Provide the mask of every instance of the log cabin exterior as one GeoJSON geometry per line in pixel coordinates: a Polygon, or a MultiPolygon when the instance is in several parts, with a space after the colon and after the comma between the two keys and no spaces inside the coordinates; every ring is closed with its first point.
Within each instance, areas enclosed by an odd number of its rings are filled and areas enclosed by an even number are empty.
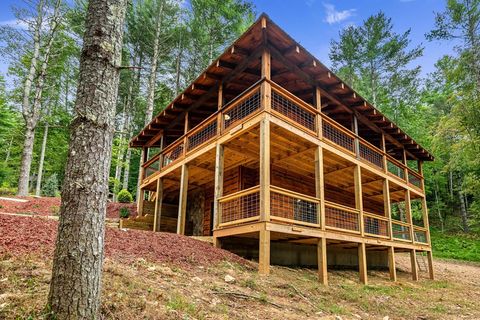
{"type": "Polygon", "coordinates": [[[141,168],[142,180],[137,201],[139,217],[122,221],[123,227],[137,225],[155,231],[166,231],[189,235],[213,236],[214,244],[234,251],[250,243],[257,249],[254,255],[259,260],[259,274],[269,274],[270,256],[276,252],[273,243],[287,243],[313,248],[321,282],[327,284],[327,252],[336,248],[344,249],[357,260],[361,283],[367,283],[367,253],[382,252],[388,262],[391,280],[395,280],[395,252],[410,252],[413,280],[418,279],[417,251],[427,255],[429,277],[433,278],[432,258],[422,165],[423,161],[432,161],[434,157],[347,85],[263,13],[257,21],[137,135],[130,141],[130,147],[143,148],[141,168]]]}

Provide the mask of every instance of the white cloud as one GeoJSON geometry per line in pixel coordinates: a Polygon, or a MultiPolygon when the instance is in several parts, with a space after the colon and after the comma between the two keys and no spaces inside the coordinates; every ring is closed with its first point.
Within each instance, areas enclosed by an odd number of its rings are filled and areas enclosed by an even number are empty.
{"type": "Polygon", "coordinates": [[[350,9],[339,11],[335,9],[334,5],[327,3],[323,3],[326,13],[325,21],[329,24],[334,24],[345,20],[349,18],[354,15],[355,15],[356,9],[350,9]]]}
{"type": "Polygon", "coordinates": [[[0,21],[0,26],[8,26],[13,28],[22,29],[26,29],[28,28],[28,24],[24,21],[23,21],[16,19],[12,19],[10,20],[0,21]]]}

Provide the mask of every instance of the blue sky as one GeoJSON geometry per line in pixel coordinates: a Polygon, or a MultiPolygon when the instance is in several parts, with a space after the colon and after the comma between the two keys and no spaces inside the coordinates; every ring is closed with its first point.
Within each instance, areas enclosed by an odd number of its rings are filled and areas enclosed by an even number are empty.
{"type": "MultiPolygon", "coordinates": [[[[281,27],[326,65],[331,66],[328,57],[330,40],[338,38],[339,31],[346,26],[351,24],[360,25],[365,19],[381,10],[388,16],[392,18],[396,32],[401,33],[410,28],[411,32],[412,45],[423,43],[425,47],[424,56],[417,60],[416,64],[421,65],[423,75],[434,70],[434,63],[442,56],[453,52],[453,44],[449,43],[431,42],[426,41],[424,35],[434,27],[434,13],[443,11],[446,0],[344,0],[340,1],[314,0],[253,0],[258,13],[265,12],[281,27]]],[[[20,0],[0,0],[0,24],[11,23],[15,20],[10,8],[17,3],[22,4],[20,0]]],[[[0,73],[5,74],[8,67],[0,60],[0,73]]]]}

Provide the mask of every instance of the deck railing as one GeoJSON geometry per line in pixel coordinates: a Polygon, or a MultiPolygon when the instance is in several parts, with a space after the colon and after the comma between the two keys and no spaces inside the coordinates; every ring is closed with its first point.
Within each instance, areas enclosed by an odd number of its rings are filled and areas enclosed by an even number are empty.
{"type": "Polygon", "coordinates": [[[407,241],[411,241],[410,229],[410,225],[407,223],[401,221],[393,220],[392,221],[392,235],[394,239],[398,240],[407,241]]]}
{"type": "Polygon", "coordinates": [[[224,196],[219,199],[219,227],[227,226],[233,224],[239,224],[252,221],[259,219],[260,211],[260,186],[256,186],[251,188],[243,190],[224,196]]]}
{"type": "Polygon", "coordinates": [[[319,211],[320,199],[274,186],[270,186],[270,213],[271,219],[281,221],[304,225],[319,227],[320,223],[319,211]]]}
{"type": "Polygon", "coordinates": [[[388,226],[389,222],[387,217],[382,216],[366,212],[363,212],[364,228],[364,233],[370,236],[388,238],[389,236],[389,230],[388,226]]]}
{"type": "Polygon", "coordinates": [[[360,233],[359,222],[359,210],[355,209],[335,203],[327,201],[325,201],[325,222],[326,228],[352,232],[356,233],[360,233]]]}
{"type": "Polygon", "coordinates": [[[355,153],[354,144],[355,139],[355,135],[335,122],[329,118],[323,116],[322,121],[322,130],[323,130],[322,134],[323,138],[327,139],[327,142],[330,141],[346,150],[348,152],[353,154],[355,153]]]}
{"type": "Polygon", "coordinates": [[[360,158],[382,169],[383,169],[384,166],[383,161],[383,156],[382,152],[374,146],[365,141],[360,141],[359,144],[359,154],[360,158]]]}
{"type": "Polygon", "coordinates": [[[301,104],[295,102],[285,96],[281,94],[279,90],[273,89],[272,91],[271,106],[272,110],[289,119],[293,121],[297,124],[313,133],[316,133],[316,125],[315,121],[316,115],[316,111],[305,107],[301,104]]]}
{"type": "Polygon", "coordinates": [[[427,238],[427,229],[423,227],[414,226],[413,228],[414,232],[414,238],[415,242],[420,243],[424,243],[424,244],[428,243],[427,238]]]}
{"type": "Polygon", "coordinates": [[[175,162],[180,159],[183,155],[184,151],[184,141],[182,140],[178,140],[178,141],[169,146],[162,152],[163,156],[163,160],[162,167],[168,166],[169,165],[175,162]]]}
{"type": "Polygon", "coordinates": [[[393,158],[389,156],[387,156],[387,172],[390,174],[403,180],[405,180],[405,176],[404,165],[399,162],[393,158]]]}
{"type": "Polygon", "coordinates": [[[190,132],[187,137],[187,152],[191,151],[207,142],[215,137],[217,133],[218,122],[216,118],[209,118],[200,124],[196,127],[190,132]]]}

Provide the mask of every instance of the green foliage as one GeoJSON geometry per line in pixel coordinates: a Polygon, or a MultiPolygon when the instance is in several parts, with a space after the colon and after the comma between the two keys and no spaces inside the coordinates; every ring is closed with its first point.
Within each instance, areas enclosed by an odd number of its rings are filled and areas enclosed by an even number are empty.
{"type": "Polygon", "coordinates": [[[16,194],[17,193],[17,189],[16,188],[8,187],[0,187],[0,196],[12,196],[16,194]]]}
{"type": "Polygon", "coordinates": [[[480,236],[475,234],[451,234],[443,233],[435,229],[431,229],[431,238],[433,250],[433,254],[438,257],[472,261],[480,261],[480,236]]]}
{"type": "Polygon", "coordinates": [[[58,179],[56,174],[52,174],[43,184],[41,190],[41,192],[43,196],[52,197],[56,196],[59,190],[59,184],[58,179]]]}
{"type": "Polygon", "coordinates": [[[118,201],[121,203],[131,203],[133,200],[133,198],[131,194],[128,190],[124,189],[122,189],[117,195],[118,201]]]}
{"type": "Polygon", "coordinates": [[[120,209],[119,214],[120,218],[128,218],[130,216],[130,212],[128,208],[124,207],[123,207],[121,208],[120,209]]]}

